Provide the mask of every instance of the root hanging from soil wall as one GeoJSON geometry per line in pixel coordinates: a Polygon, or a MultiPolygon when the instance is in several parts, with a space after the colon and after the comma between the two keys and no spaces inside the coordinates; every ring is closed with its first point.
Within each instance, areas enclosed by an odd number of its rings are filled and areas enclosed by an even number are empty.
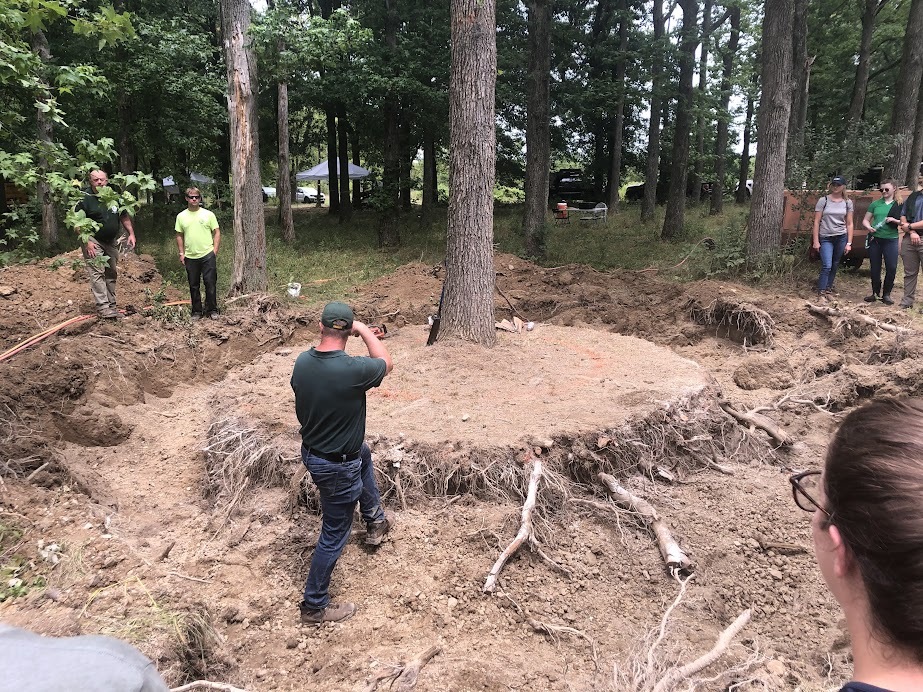
{"type": "Polygon", "coordinates": [[[741,341],[745,344],[761,344],[771,347],[774,342],[775,322],[769,313],[749,303],[730,300],[719,297],[706,306],[693,298],[686,304],[685,308],[692,319],[699,324],[727,329],[729,338],[741,341]]]}

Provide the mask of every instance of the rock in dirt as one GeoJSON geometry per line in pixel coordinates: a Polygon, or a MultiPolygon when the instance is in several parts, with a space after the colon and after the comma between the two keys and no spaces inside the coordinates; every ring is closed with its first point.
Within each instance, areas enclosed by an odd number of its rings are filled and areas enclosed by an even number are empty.
{"type": "Polygon", "coordinates": [[[792,367],[784,359],[766,358],[758,358],[754,357],[737,368],[734,373],[734,382],[742,389],[750,391],[764,388],[776,390],[781,390],[791,388],[796,384],[792,367]]]}
{"type": "Polygon", "coordinates": [[[0,285],[0,297],[6,298],[13,295],[18,291],[15,287],[4,285],[0,285]]]}
{"type": "Polygon", "coordinates": [[[133,429],[132,425],[124,422],[119,415],[111,411],[104,411],[86,406],[75,410],[69,414],[53,413],[54,420],[64,439],[73,443],[88,447],[98,446],[103,447],[115,446],[120,444],[128,438],[133,429]]]}

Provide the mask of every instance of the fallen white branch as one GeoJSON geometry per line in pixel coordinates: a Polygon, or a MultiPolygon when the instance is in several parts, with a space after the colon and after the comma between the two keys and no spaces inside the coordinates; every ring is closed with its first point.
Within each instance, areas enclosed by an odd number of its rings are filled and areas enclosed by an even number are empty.
{"type": "Polygon", "coordinates": [[[809,303],[806,304],[810,312],[830,318],[835,317],[841,318],[847,320],[854,320],[861,323],[875,328],[900,334],[906,334],[912,331],[906,328],[880,321],[866,315],[856,312],[850,311],[845,313],[839,309],[826,306],[820,306],[809,303]]]}
{"type": "Polygon", "coordinates": [[[650,503],[624,489],[613,476],[605,473],[599,473],[597,477],[606,488],[610,496],[613,500],[639,515],[644,522],[649,526],[657,541],[661,553],[671,574],[683,571],[688,572],[693,570],[693,563],[679,546],[667,526],[650,503]]]}
{"type": "Polygon", "coordinates": [[[792,445],[795,441],[785,430],[768,418],[757,412],[761,409],[755,409],[751,411],[743,412],[736,410],[727,400],[719,400],[717,405],[723,410],[739,422],[752,429],[757,428],[764,430],[768,435],[780,445],[792,445]]]}
{"type": "Polygon", "coordinates": [[[532,516],[536,503],[538,485],[542,475],[542,464],[540,458],[532,458],[532,466],[526,499],[523,505],[521,525],[516,536],[503,552],[490,570],[482,591],[489,594],[495,590],[498,577],[500,572],[507,561],[528,538],[531,544],[535,542],[533,527],[532,516]]]}

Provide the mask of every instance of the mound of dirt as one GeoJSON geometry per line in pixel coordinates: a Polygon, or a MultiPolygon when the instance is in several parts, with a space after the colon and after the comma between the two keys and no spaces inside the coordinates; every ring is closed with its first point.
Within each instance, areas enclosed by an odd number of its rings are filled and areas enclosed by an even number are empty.
{"type": "MultiPolygon", "coordinates": [[[[410,264],[349,296],[361,320],[388,323],[395,371],[369,398],[369,438],[376,448],[380,482],[398,523],[377,553],[351,540],[334,573],[333,597],[358,602],[358,615],[339,626],[306,629],[296,624],[297,604],[320,522],[300,475],[297,426],[288,380],[294,358],[314,340],[317,307],[291,301],[236,302],[216,323],[191,323],[165,308],[133,314],[119,323],[84,322],[0,363],[0,548],[19,592],[0,591],[0,619],[50,634],[103,632],[129,639],[154,658],[172,685],[205,675],[251,689],[357,689],[435,645],[441,650],[422,668],[416,689],[631,690],[633,671],[644,671],[653,646],[651,676],[702,654],[741,611],[751,608],[752,620],[707,676],[728,670],[701,689],[820,689],[849,678],[848,649],[837,608],[815,569],[806,514],[792,504],[787,470],[817,466],[840,413],[877,394],[923,394],[919,317],[862,305],[866,278],[841,276],[837,310],[862,313],[913,332],[851,331],[805,308],[809,287],[767,290],[725,282],[670,283],[649,272],[598,272],[586,267],[541,268],[513,256],[497,256],[496,318],[518,316],[538,323],[534,332],[502,335],[493,351],[447,343],[426,347],[426,316],[436,311],[443,277],[439,268],[410,264]],[[659,644],[649,637],[682,589],[667,573],[653,537],[632,515],[611,509],[593,475],[598,468],[614,472],[626,489],[652,502],[694,564],[695,579],[688,583],[659,644]],[[539,457],[550,471],[539,486],[534,551],[525,544],[502,570],[497,594],[482,594],[486,574],[518,530],[529,467],[539,457]],[[747,431],[716,406],[719,395],[740,410],[759,409],[797,440],[791,448],[777,449],[761,430],[747,431]],[[205,464],[216,473],[236,445],[269,469],[236,478],[230,493],[215,492],[205,464]],[[211,445],[218,421],[225,446],[211,445]]],[[[73,255],[0,272],[0,335],[4,348],[92,307],[85,278],[70,267],[73,255]]],[[[125,260],[119,282],[120,304],[144,307],[162,286],[149,257],[125,260]]]]}

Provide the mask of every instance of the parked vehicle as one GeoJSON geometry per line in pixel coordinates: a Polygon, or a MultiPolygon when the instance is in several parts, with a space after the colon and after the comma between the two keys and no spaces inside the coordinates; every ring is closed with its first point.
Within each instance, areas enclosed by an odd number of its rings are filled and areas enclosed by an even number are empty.
{"type": "Polygon", "coordinates": [[[591,208],[601,199],[596,199],[590,182],[585,178],[582,169],[562,169],[552,173],[549,182],[549,194],[548,201],[551,208],[560,202],[566,202],[570,207],[591,208]]]}
{"type": "Polygon", "coordinates": [[[267,186],[262,187],[262,191],[263,203],[268,202],[269,198],[274,198],[277,196],[276,187],[267,186]]]}
{"type": "Polygon", "coordinates": [[[325,203],[325,195],[321,192],[320,194],[314,187],[296,187],[295,200],[298,203],[317,203],[319,194],[321,204],[325,203]]]}

